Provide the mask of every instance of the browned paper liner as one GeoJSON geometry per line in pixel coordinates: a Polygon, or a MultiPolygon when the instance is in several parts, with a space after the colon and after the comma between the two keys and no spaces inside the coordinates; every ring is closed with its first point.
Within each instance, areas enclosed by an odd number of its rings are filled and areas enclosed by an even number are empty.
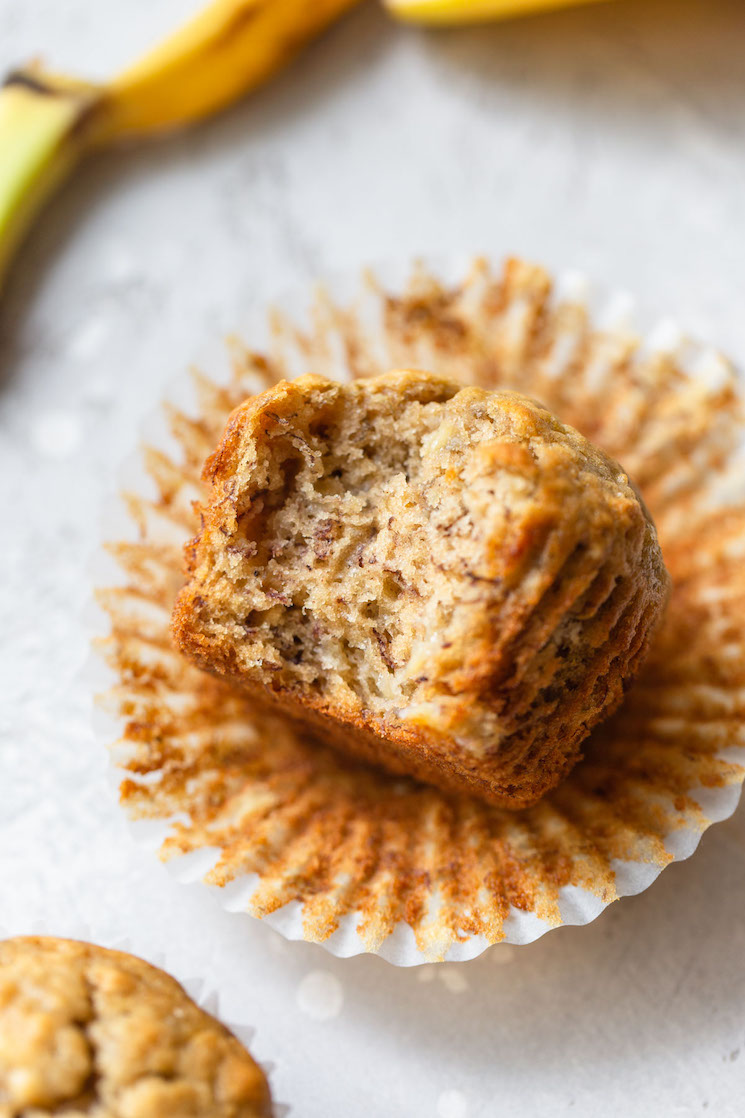
{"type": "Polygon", "coordinates": [[[176,859],[180,876],[222,887],[225,906],[266,918],[287,935],[324,943],[338,955],[372,950],[399,964],[472,957],[499,940],[523,944],[561,923],[586,923],[617,897],[644,889],[668,862],[691,853],[708,824],[733,812],[745,773],[745,420],[741,390],[728,363],[718,353],[689,344],[666,322],[642,344],[626,325],[624,301],[606,301],[594,317],[576,275],[556,286],[543,270],[512,259],[498,276],[478,260],[463,281],[449,285],[419,266],[400,296],[389,293],[371,276],[356,304],[343,306],[320,293],[306,330],[275,314],[270,349],[263,356],[235,344],[231,377],[225,385],[196,374],[197,412],[169,409],[175,452],[151,447],[144,454],[155,495],[128,494],[127,502],[137,535],[108,548],[125,573],[125,584],[98,593],[112,630],[100,643],[117,680],[106,698],[110,709],[127,723],[116,755],[125,772],[120,797],[131,820],[149,820],[161,837],[160,857],[176,859]],[[217,441],[229,410],[247,395],[287,375],[308,371],[352,378],[402,366],[421,367],[489,387],[510,386],[534,397],[620,460],[637,483],[656,521],[674,588],[668,614],[649,660],[619,713],[591,736],[584,760],[561,786],[533,808],[513,814],[368,769],[304,741],[301,734],[256,711],[236,689],[189,666],[172,648],[168,627],[171,604],[181,581],[181,545],[195,532],[200,466],[217,441]]]}

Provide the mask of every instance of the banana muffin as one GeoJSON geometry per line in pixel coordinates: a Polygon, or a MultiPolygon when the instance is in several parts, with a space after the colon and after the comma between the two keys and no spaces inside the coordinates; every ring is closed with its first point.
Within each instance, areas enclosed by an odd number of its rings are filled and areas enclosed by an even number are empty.
{"type": "Polygon", "coordinates": [[[666,601],[669,585],[652,521],[620,465],[533,401],[511,391],[489,391],[406,369],[346,384],[311,375],[280,383],[235,409],[202,477],[210,486],[199,534],[186,548],[188,578],[174,609],[173,630],[178,647],[200,667],[237,681],[258,701],[301,723],[314,738],[391,769],[510,808],[527,807],[559,782],[580,757],[582,743],[594,726],[616,708],[643,658],[666,601]]]}
{"type": "Polygon", "coordinates": [[[41,937],[20,937],[0,942],[0,1118],[39,1118],[61,1114],[75,1118],[268,1118],[272,1113],[265,1076],[239,1041],[220,1023],[197,1006],[173,978],[136,957],[78,941],[41,937]]]}

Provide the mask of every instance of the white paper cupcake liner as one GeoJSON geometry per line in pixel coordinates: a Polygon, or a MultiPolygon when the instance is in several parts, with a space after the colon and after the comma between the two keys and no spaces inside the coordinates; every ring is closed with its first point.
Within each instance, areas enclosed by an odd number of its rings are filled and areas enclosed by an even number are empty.
{"type": "Polygon", "coordinates": [[[261,340],[266,357],[233,345],[232,366],[222,378],[195,377],[196,399],[183,403],[184,377],[168,410],[171,429],[151,428],[144,459],[125,476],[126,515],[107,530],[120,576],[101,566],[94,579],[110,623],[100,645],[112,674],[105,702],[121,735],[113,751],[123,804],[138,839],[154,846],[180,880],[217,886],[226,909],[260,916],[289,939],[315,940],[340,957],[371,950],[398,965],[471,959],[495,942],[526,944],[556,925],[589,923],[615,899],[645,890],[667,864],[691,855],[706,827],[733,813],[745,773],[745,431],[741,390],[728,362],[713,349],[691,343],[671,320],[650,327],[642,342],[631,327],[629,296],[604,296],[574,272],[553,283],[544,270],[511,260],[498,276],[478,260],[464,279],[446,283],[420,265],[402,289],[369,276],[358,299],[359,283],[335,283],[335,298],[321,293],[301,329],[283,306],[261,340]],[[652,510],[675,586],[671,606],[653,653],[620,712],[591,736],[584,760],[561,786],[533,808],[513,814],[357,766],[257,712],[238,691],[184,663],[169,642],[170,606],[181,581],[181,547],[194,531],[201,462],[214,447],[231,406],[273,380],[308,370],[346,378],[414,365],[486,385],[515,387],[539,400],[621,460],[652,510]]]}

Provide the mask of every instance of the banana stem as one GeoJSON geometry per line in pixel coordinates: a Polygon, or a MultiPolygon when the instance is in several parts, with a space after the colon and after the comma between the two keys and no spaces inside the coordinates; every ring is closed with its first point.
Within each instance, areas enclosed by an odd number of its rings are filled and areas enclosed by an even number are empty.
{"type": "Polygon", "coordinates": [[[34,75],[33,70],[11,74],[0,90],[0,286],[10,261],[38,211],[74,166],[87,146],[87,121],[95,111],[100,95],[96,87],[62,80],[56,85],[53,79],[34,75]]]}
{"type": "Polygon", "coordinates": [[[104,88],[30,69],[12,75],[0,91],[0,284],[10,259],[40,207],[87,150],[181,126],[211,115],[263,81],[293,57],[305,42],[360,0],[214,0],[193,19],[104,88]]]}

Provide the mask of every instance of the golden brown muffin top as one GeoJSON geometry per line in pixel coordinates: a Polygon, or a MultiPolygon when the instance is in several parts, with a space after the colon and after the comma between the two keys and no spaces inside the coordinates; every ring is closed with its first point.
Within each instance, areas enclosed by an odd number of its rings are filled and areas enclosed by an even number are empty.
{"type": "Polygon", "coordinates": [[[72,1118],[265,1118],[271,1114],[269,1089],[263,1073],[235,1036],[211,1016],[199,1008],[172,977],[134,956],[78,941],[41,937],[20,937],[0,942],[0,1118],[43,1118],[57,1114],[72,1118]]]}

